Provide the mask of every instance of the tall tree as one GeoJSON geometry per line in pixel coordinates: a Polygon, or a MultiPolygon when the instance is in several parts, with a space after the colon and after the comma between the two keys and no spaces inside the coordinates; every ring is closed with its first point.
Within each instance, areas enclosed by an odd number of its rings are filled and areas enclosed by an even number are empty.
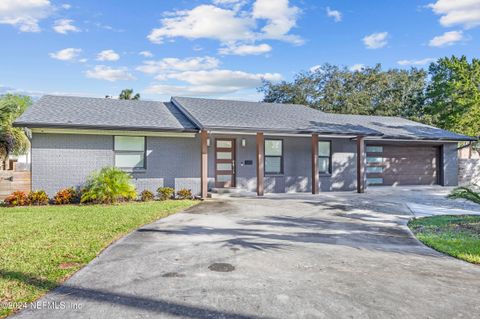
{"type": "Polygon", "coordinates": [[[480,136],[480,59],[473,59],[469,62],[465,56],[459,57],[452,56],[439,59],[437,62],[431,64],[429,68],[429,72],[431,79],[427,89],[427,109],[433,124],[442,128],[471,136],[480,136]]]}
{"type": "Polygon", "coordinates": [[[292,82],[273,83],[265,80],[259,91],[265,93],[264,102],[293,103],[304,104],[326,112],[372,115],[382,115],[401,116],[411,118],[420,118],[423,113],[425,83],[427,74],[424,70],[413,68],[406,70],[391,69],[383,72],[380,63],[374,67],[367,67],[354,71],[329,64],[325,64],[313,71],[299,73],[292,82]]]}
{"type": "Polygon", "coordinates": [[[8,155],[13,154],[18,155],[26,153],[29,147],[29,141],[23,129],[21,128],[14,128],[12,125],[16,118],[22,114],[31,104],[31,98],[27,96],[23,96],[8,94],[0,97],[0,159],[2,162],[7,159],[8,155]]]}
{"type": "Polygon", "coordinates": [[[119,96],[119,99],[124,100],[139,100],[140,98],[140,94],[138,93],[137,92],[134,96],[133,93],[133,89],[125,89],[123,90],[122,90],[119,96]]]}

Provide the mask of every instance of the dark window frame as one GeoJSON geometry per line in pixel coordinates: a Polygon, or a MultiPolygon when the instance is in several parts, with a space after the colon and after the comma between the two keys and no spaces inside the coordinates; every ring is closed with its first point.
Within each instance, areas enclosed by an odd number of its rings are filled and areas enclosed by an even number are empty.
{"type": "Polygon", "coordinates": [[[124,135],[114,135],[113,137],[113,141],[114,163],[114,167],[118,168],[122,170],[135,171],[143,171],[147,169],[146,153],[147,151],[147,138],[146,136],[124,135]],[[139,137],[143,138],[144,144],[144,150],[142,151],[132,151],[120,150],[116,150],[115,145],[115,138],[118,137],[139,137]],[[143,155],[143,166],[141,167],[123,167],[117,166],[116,159],[116,155],[119,154],[140,154],[142,153],[143,155]]]}
{"type": "Polygon", "coordinates": [[[266,138],[264,141],[264,175],[267,176],[274,176],[283,175],[284,173],[284,140],[282,139],[266,138]],[[280,141],[281,143],[281,154],[280,156],[276,155],[272,156],[273,155],[266,155],[266,142],[268,141],[280,141]],[[266,168],[266,163],[267,157],[270,158],[280,158],[280,172],[268,172],[266,168]]]}
{"type": "MultiPolygon", "coordinates": [[[[328,142],[329,144],[329,156],[318,155],[318,159],[323,159],[327,158],[328,160],[328,170],[325,172],[320,171],[320,168],[319,170],[319,174],[322,175],[331,175],[332,173],[332,141],[330,140],[318,140],[318,144],[320,144],[320,142],[328,142]]],[[[318,149],[320,149],[319,147],[318,145],[318,149]]]]}

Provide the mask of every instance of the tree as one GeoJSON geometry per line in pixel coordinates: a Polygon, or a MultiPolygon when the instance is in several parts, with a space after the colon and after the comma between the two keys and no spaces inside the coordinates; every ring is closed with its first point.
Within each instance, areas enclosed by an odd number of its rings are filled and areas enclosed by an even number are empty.
{"type": "Polygon", "coordinates": [[[480,136],[480,59],[472,59],[470,63],[465,56],[458,58],[453,56],[439,59],[437,62],[431,64],[429,68],[430,82],[427,88],[427,110],[433,124],[444,129],[471,136],[480,136]]]}
{"type": "Polygon", "coordinates": [[[325,63],[314,71],[298,73],[293,82],[283,82],[276,84],[265,80],[259,91],[265,93],[264,102],[290,103],[303,104],[327,112],[353,114],[399,116],[418,119],[422,117],[423,113],[425,84],[427,75],[424,70],[413,68],[406,70],[393,69],[383,72],[380,63],[373,67],[367,67],[354,71],[325,63]]]}
{"type": "Polygon", "coordinates": [[[122,90],[119,96],[119,99],[124,100],[139,100],[140,98],[140,94],[138,93],[137,92],[134,96],[133,93],[133,89],[125,89],[123,90],[122,90]]]}
{"type": "Polygon", "coordinates": [[[6,94],[0,98],[0,161],[5,161],[10,154],[20,155],[26,153],[30,144],[28,139],[23,129],[21,128],[14,128],[12,125],[16,118],[22,114],[32,103],[31,98],[27,96],[14,95],[10,94],[6,94]]]}

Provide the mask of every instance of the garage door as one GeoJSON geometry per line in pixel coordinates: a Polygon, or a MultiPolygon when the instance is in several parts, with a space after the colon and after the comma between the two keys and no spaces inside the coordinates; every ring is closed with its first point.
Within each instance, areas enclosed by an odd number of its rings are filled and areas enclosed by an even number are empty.
{"type": "Polygon", "coordinates": [[[438,184],[439,150],[439,146],[415,146],[381,145],[366,145],[367,164],[366,168],[367,178],[367,185],[429,185],[438,184]]]}

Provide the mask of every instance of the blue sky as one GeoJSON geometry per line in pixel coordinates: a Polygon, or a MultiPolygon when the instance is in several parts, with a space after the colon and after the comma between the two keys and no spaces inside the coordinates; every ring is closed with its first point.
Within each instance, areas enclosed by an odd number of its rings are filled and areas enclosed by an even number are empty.
{"type": "Polygon", "coordinates": [[[227,0],[189,1],[146,0],[142,1],[88,0],[77,1],[37,0],[2,0],[0,4],[0,92],[25,92],[32,95],[51,94],[63,94],[89,96],[117,95],[124,88],[131,88],[141,93],[143,99],[166,100],[172,95],[203,96],[221,98],[259,100],[262,96],[255,91],[263,78],[274,81],[291,80],[296,73],[327,62],[352,68],[381,63],[386,68],[426,67],[433,59],[454,54],[477,58],[480,40],[480,0],[372,1],[227,0]]]}

